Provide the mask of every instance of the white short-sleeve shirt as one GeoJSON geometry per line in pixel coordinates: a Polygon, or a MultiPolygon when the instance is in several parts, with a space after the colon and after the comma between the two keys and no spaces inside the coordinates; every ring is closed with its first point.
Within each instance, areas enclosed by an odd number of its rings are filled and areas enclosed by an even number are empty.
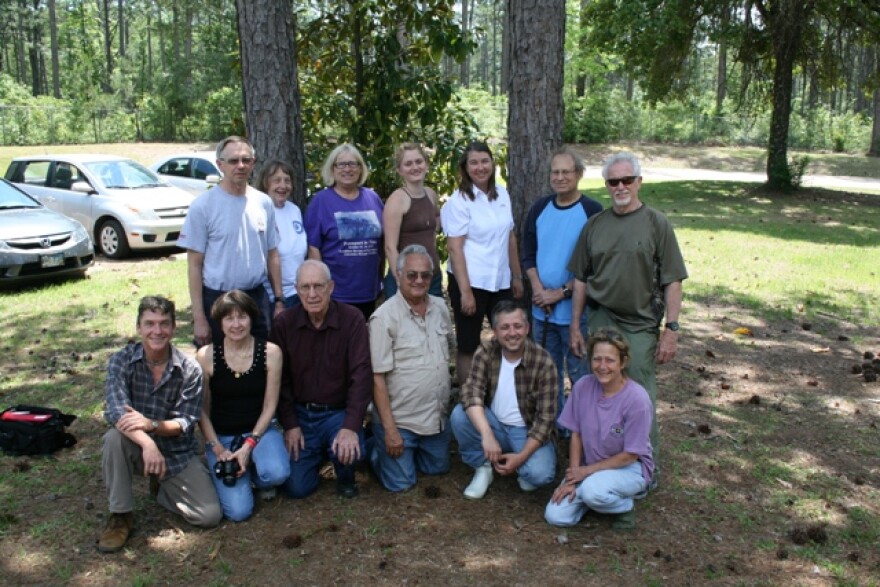
{"type": "MultiPolygon", "coordinates": [[[[508,249],[510,234],[514,227],[511,200],[505,187],[496,186],[497,198],[491,202],[487,195],[474,186],[475,199],[471,201],[467,196],[456,190],[441,209],[441,222],[443,230],[447,237],[465,237],[464,246],[464,255],[467,266],[467,272],[471,287],[495,292],[510,287],[511,277],[508,249]]],[[[453,272],[451,258],[447,271],[453,272]]]]}

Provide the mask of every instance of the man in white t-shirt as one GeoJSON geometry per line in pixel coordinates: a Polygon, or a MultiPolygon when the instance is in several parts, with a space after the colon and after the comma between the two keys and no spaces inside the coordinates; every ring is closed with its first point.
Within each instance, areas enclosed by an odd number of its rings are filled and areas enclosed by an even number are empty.
{"type": "Polygon", "coordinates": [[[529,324],[525,308],[512,301],[505,300],[497,304],[492,317],[494,338],[477,348],[468,378],[461,391],[461,402],[451,414],[451,426],[464,462],[475,469],[474,478],[463,493],[467,499],[481,499],[493,480],[493,470],[502,475],[518,474],[519,487],[527,493],[552,482],[555,476],[556,454],[553,439],[557,399],[557,371],[551,355],[528,338],[529,324]]]}

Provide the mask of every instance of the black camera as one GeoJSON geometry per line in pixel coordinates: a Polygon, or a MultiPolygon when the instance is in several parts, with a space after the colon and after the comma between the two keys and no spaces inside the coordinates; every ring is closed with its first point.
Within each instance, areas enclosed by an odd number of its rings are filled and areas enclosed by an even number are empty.
{"type": "MultiPolygon", "coordinates": [[[[226,461],[217,461],[214,466],[214,473],[217,478],[221,480],[225,486],[230,487],[234,486],[238,479],[237,474],[240,468],[237,460],[233,459],[226,461]]],[[[242,435],[236,435],[231,444],[229,450],[234,453],[242,447],[244,441],[242,435]]]]}

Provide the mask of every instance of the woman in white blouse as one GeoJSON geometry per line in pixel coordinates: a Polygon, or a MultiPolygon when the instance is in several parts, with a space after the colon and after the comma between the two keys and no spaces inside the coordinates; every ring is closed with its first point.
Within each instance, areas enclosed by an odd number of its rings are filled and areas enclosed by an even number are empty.
{"type": "Polygon", "coordinates": [[[494,307],[501,299],[523,297],[523,287],[510,196],[504,187],[495,185],[495,167],[491,151],[484,142],[470,143],[459,161],[459,186],[441,209],[441,225],[447,237],[449,284],[448,290],[455,320],[458,351],[456,359],[456,375],[459,386],[467,380],[473,355],[480,343],[480,335],[484,316],[490,319],[494,307]]]}

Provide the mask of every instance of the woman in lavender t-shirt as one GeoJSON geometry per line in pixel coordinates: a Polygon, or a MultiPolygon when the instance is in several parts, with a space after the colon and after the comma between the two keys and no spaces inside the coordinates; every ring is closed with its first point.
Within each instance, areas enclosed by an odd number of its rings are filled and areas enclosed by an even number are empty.
{"type": "Polygon", "coordinates": [[[571,430],[569,467],[561,484],[555,491],[545,510],[545,521],[556,526],[571,526],[577,524],[589,508],[601,513],[615,515],[614,529],[631,529],[635,527],[634,500],[645,495],[653,477],[654,466],[649,436],[652,423],[652,403],[645,389],[626,375],[625,369],[629,356],[629,347],[624,337],[615,329],[601,329],[590,337],[587,350],[593,372],[577,381],[558,421],[559,425],[571,430]]]}

